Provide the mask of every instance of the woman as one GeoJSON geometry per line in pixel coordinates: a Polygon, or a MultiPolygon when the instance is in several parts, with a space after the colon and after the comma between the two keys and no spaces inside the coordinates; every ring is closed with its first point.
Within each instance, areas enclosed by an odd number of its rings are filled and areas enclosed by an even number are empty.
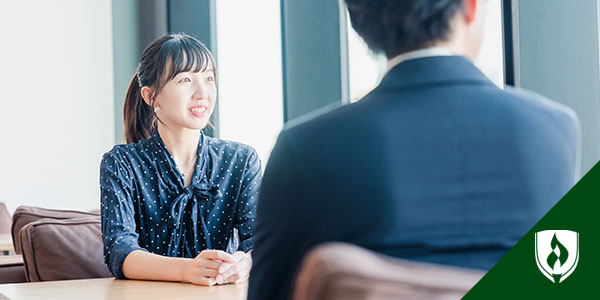
{"type": "Polygon", "coordinates": [[[184,281],[207,286],[247,280],[252,262],[249,252],[253,247],[252,236],[258,190],[262,174],[257,152],[249,146],[205,136],[201,130],[206,126],[213,111],[216,99],[216,69],[213,56],[201,42],[184,34],[162,36],[154,41],[144,50],[136,73],[131,81],[126,97],[124,108],[125,136],[128,144],[116,146],[103,156],[100,171],[102,226],[105,262],[116,278],[176,281],[184,281]],[[232,254],[226,252],[228,245],[238,243],[237,238],[232,238],[234,227],[239,233],[239,251],[232,254]]]}

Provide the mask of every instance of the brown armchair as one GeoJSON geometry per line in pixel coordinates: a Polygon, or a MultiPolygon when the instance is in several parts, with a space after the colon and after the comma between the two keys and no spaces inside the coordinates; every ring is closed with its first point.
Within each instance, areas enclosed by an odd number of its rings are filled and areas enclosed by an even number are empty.
{"type": "Polygon", "coordinates": [[[103,260],[103,246],[101,236],[101,224],[99,218],[83,218],[58,220],[45,218],[28,224],[20,230],[20,246],[25,266],[25,272],[28,282],[76,279],[113,277],[103,260]]]}
{"type": "Polygon", "coordinates": [[[292,300],[344,300],[365,299],[369,300],[382,299],[460,299],[484,275],[483,271],[471,270],[432,264],[403,260],[386,256],[354,245],[342,243],[326,243],[311,250],[304,259],[296,279],[292,300]]]}
{"type": "Polygon", "coordinates": [[[99,221],[99,214],[68,210],[61,210],[47,209],[29,206],[20,206],[15,211],[12,218],[12,225],[11,229],[13,242],[16,254],[21,254],[21,247],[19,241],[19,234],[21,229],[28,224],[44,218],[47,218],[59,220],[77,218],[97,218],[99,221]]]}

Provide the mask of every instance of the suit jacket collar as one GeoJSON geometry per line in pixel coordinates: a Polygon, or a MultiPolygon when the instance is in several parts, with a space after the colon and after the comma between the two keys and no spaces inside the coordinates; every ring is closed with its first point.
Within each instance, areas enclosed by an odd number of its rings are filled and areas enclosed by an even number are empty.
{"type": "Polygon", "coordinates": [[[465,57],[461,56],[436,56],[409,60],[401,63],[389,71],[382,80],[377,90],[400,89],[412,87],[459,83],[466,83],[486,85],[495,85],[486,76],[465,57]]]}

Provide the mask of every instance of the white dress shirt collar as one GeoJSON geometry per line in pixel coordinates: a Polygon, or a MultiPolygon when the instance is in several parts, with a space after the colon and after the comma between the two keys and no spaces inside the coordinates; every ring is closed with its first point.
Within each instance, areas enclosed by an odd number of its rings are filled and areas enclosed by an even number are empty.
{"type": "Polygon", "coordinates": [[[450,56],[455,55],[448,48],[436,47],[421,49],[404,53],[394,57],[388,61],[386,72],[387,73],[393,68],[399,64],[406,61],[421,58],[439,56],[450,56]]]}

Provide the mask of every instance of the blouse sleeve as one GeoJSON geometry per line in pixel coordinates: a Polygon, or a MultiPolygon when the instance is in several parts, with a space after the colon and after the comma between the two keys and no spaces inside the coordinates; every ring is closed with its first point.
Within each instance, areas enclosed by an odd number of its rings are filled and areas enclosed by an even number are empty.
{"type": "Polygon", "coordinates": [[[104,249],[104,260],[112,274],[119,279],[126,279],[121,269],[125,257],[131,252],[135,250],[148,251],[138,246],[138,235],[135,230],[136,226],[134,217],[134,213],[131,178],[124,163],[118,159],[115,153],[112,151],[105,154],[102,160],[100,168],[101,208],[102,222],[102,234],[104,249]]]}
{"type": "Polygon", "coordinates": [[[253,236],[256,213],[256,209],[258,198],[258,194],[262,177],[262,173],[260,160],[256,151],[253,148],[244,171],[243,181],[239,195],[234,227],[238,229],[240,241],[239,250],[246,252],[254,248],[254,240],[253,236]]]}

